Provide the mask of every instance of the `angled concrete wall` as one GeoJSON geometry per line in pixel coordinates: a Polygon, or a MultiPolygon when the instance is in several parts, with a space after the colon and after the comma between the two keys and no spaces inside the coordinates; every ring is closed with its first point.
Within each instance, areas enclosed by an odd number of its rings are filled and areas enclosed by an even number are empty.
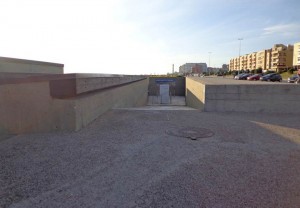
{"type": "Polygon", "coordinates": [[[4,57],[0,57],[0,73],[4,72],[7,73],[28,73],[49,74],[63,74],[64,72],[64,65],[62,64],[46,62],[37,61],[21,59],[12,58],[4,57]]]}
{"type": "Polygon", "coordinates": [[[197,78],[187,78],[186,100],[188,106],[206,111],[217,112],[250,112],[273,113],[300,113],[300,108],[297,107],[300,105],[300,88],[298,85],[288,84],[279,84],[256,82],[258,83],[236,84],[213,84],[208,81],[207,82],[203,79],[197,78]]]}
{"type": "Polygon", "coordinates": [[[0,133],[5,134],[14,134],[38,132],[45,132],[71,130],[78,130],[87,125],[99,116],[111,108],[120,107],[135,107],[147,104],[147,98],[148,78],[137,76],[121,76],[115,77],[114,82],[108,83],[99,74],[97,83],[97,75],[90,75],[91,80],[89,80],[89,75],[83,75],[73,74],[69,75],[61,75],[58,77],[49,76],[47,81],[47,76],[36,77],[32,78],[16,79],[6,80],[0,83],[0,133]],[[59,83],[61,88],[54,87],[55,83],[59,83]]]}
{"type": "Polygon", "coordinates": [[[75,99],[76,113],[76,131],[87,125],[94,120],[100,115],[113,108],[119,108],[136,107],[145,106],[147,103],[147,98],[148,78],[140,81],[134,82],[130,84],[112,88],[107,89],[103,91],[81,96],[75,99]]]}
{"type": "Polygon", "coordinates": [[[186,78],[186,102],[187,106],[197,109],[202,110],[204,109],[205,99],[205,85],[202,83],[197,81],[190,78],[186,78]]]}

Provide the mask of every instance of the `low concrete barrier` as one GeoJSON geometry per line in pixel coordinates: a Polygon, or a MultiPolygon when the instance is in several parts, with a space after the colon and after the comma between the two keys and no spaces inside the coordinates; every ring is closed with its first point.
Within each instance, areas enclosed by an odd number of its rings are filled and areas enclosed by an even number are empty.
{"type": "Polygon", "coordinates": [[[0,133],[18,134],[20,133],[45,132],[71,130],[78,130],[87,125],[99,116],[111,108],[120,107],[134,107],[146,105],[147,101],[148,78],[141,76],[109,76],[93,74],[66,74],[64,75],[49,75],[20,78],[14,78],[0,81],[0,133]]]}
{"type": "Polygon", "coordinates": [[[206,111],[221,112],[251,112],[274,113],[300,113],[300,108],[297,107],[300,105],[300,88],[298,85],[279,83],[254,82],[240,81],[236,81],[236,83],[232,84],[227,80],[225,79],[223,84],[221,79],[219,82],[213,83],[208,79],[207,80],[199,78],[187,78],[186,100],[188,106],[206,111]]]}
{"type": "Polygon", "coordinates": [[[64,65],[62,64],[46,62],[30,60],[13,58],[5,57],[0,57],[0,73],[6,72],[11,73],[28,73],[49,74],[63,74],[64,72],[64,65]]]}

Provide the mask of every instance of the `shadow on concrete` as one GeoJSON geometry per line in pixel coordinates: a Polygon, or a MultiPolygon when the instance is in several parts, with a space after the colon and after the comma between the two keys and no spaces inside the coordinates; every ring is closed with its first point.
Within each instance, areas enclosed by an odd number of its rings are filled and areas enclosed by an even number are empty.
{"type": "Polygon", "coordinates": [[[197,109],[202,110],[204,110],[204,103],[203,103],[199,100],[200,99],[195,96],[197,95],[195,95],[188,89],[186,89],[186,100],[187,106],[197,109]]]}

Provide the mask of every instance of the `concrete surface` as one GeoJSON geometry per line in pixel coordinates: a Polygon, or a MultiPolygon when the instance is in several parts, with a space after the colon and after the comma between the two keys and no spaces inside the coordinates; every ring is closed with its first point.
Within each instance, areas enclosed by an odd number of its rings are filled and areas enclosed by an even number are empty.
{"type": "MultiPolygon", "coordinates": [[[[186,104],[185,96],[171,96],[170,99],[170,103],[166,104],[167,105],[181,106],[185,106],[186,104]]],[[[147,106],[148,105],[164,105],[161,102],[161,97],[159,96],[148,96],[147,106]]]]}
{"type": "Polygon", "coordinates": [[[46,62],[30,60],[13,58],[5,57],[0,57],[0,73],[2,72],[15,73],[35,73],[42,74],[40,73],[47,74],[63,74],[64,72],[64,65],[62,64],[46,62]]]}
{"type": "Polygon", "coordinates": [[[296,85],[286,83],[272,82],[237,80],[216,77],[212,78],[211,77],[205,78],[192,77],[187,79],[186,84],[187,85],[186,94],[187,105],[199,109],[203,109],[204,111],[217,112],[248,112],[271,113],[281,112],[282,113],[296,113],[300,114],[300,108],[294,107],[292,106],[299,106],[300,102],[300,87],[296,85]]]}
{"type": "Polygon", "coordinates": [[[138,110],[145,111],[151,110],[150,111],[154,110],[161,111],[169,111],[186,110],[196,110],[196,109],[189,107],[181,105],[175,105],[177,106],[171,105],[148,105],[146,106],[130,108],[115,108],[115,110],[127,110],[134,111],[138,110]]]}
{"type": "Polygon", "coordinates": [[[110,110],[81,131],[73,132],[19,135],[0,140],[0,207],[22,208],[49,207],[201,207],[271,207],[300,207],[300,128],[299,117],[295,115],[279,114],[216,113],[193,110],[180,111],[110,110]],[[212,137],[199,139],[195,141],[166,134],[168,130],[176,128],[194,128],[196,127],[206,128],[215,132],[212,137]]]}

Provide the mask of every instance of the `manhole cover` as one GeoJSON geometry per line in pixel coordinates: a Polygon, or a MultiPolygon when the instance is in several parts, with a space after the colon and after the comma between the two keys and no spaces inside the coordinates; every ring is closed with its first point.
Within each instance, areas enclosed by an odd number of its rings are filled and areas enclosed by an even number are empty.
{"type": "Polygon", "coordinates": [[[193,140],[197,140],[199,138],[207,138],[213,136],[214,134],[211,130],[204,128],[189,127],[189,128],[176,129],[166,130],[166,133],[169,135],[175,136],[188,138],[193,140]]]}

